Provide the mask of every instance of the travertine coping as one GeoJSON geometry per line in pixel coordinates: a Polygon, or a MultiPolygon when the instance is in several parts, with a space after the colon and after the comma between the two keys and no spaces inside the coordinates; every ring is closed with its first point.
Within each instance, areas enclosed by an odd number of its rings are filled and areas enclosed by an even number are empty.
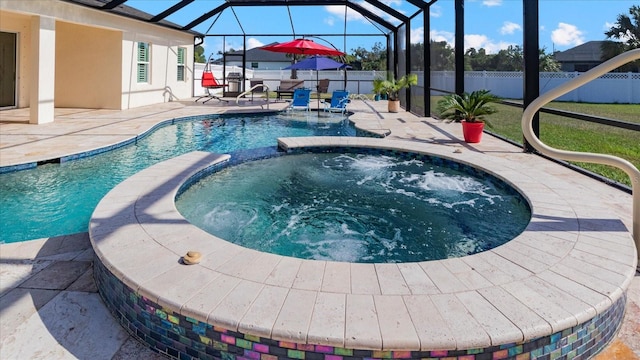
{"type": "Polygon", "coordinates": [[[452,147],[369,138],[312,137],[279,139],[280,146],[285,149],[309,146],[343,146],[393,149],[432,154],[482,168],[517,187],[532,205],[532,221],[521,235],[500,247],[475,255],[447,260],[396,264],[362,264],[298,259],[260,252],[235,245],[211,235],[187,222],[177,211],[174,202],[179,187],[198,170],[228,159],[228,155],[194,152],[157,164],[129,178],[110,191],[98,205],[90,220],[90,237],[99,260],[124,283],[152,301],[192,318],[239,332],[279,340],[359,349],[406,350],[468,349],[520,342],[551,334],[589,320],[606,309],[623,294],[633,277],[637,263],[635,245],[621,222],[589,199],[589,189],[572,187],[552,175],[534,174],[529,165],[470,151],[454,153],[452,147]],[[198,265],[181,265],[179,259],[190,250],[203,253],[198,265]]]}

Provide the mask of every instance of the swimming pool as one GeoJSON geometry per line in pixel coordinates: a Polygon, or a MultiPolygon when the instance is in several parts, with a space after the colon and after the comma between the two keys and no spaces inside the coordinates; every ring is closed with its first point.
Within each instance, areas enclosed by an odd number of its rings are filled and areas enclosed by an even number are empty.
{"type": "Polygon", "coordinates": [[[68,234],[86,231],[90,215],[101,198],[118,183],[139,171],[152,165],[178,155],[197,150],[220,153],[229,153],[244,149],[275,147],[277,138],[283,136],[293,137],[302,136],[356,136],[356,131],[346,118],[334,117],[311,122],[304,121],[279,112],[265,115],[238,115],[232,116],[214,115],[198,117],[188,121],[174,120],[127,146],[101,154],[59,164],[45,164],[29,170],[0,174],[0,244],[68,234]]]}
{"type": "Polygon", "coordinates": [[[439,158],[408,153],[316,152],[260,159],[225,168],[204,177],[181,193],[176,200],[176,207],[189,222],[216,236],[238,245],[260,251],[306,259],[362,263],[397,263],[434,260],[465,256],[492,249],[516,237],[529,224],[531,212],[525,199],[504,182],[476,169],[439,158]]]}

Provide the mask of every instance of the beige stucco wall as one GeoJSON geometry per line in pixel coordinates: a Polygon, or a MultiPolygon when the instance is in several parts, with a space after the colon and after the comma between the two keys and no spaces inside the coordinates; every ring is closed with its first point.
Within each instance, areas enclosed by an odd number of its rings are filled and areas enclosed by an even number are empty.
{"type": "Polygon", "coordinates": [[[56,19],[56,36],[55,105],[60,107],[115,108],[124,109],[193,97],[193,35],[183,32],[68,3],[60,0],[0,0],[0,30],[18,33],[19,52],[19,107],[29,107],[29,91],[28,72],[30,59],[29,55],[30,23],[31,16],[48,16],[56,19]],[[150,83],[139,84],[136,79],[136,45],[138,41],[148,42],[152,45],[150,83]],[[187,48],[185,81],[177,81],[177,47],[187,48]],[[105,91],[101,93],[102,86],[98,86],[98,82],[105,83],[105,91]],[[80,48],[85,46],[89,47],[84,54],[80,48]],[[99,68],[103,69],[102,73],[98,73],[99,68]],[[115,38],[119,38],[117,47],[115,38]]]}
{"type": "Polygon", "coordinates": [[[122,73],[122,32],[57,21],[56,26],[56,56],[55,79],[55,107],[68,107],[118,109],[122,108],[121,100],[122,86],[121,76],[114,75],[122,73]]]}

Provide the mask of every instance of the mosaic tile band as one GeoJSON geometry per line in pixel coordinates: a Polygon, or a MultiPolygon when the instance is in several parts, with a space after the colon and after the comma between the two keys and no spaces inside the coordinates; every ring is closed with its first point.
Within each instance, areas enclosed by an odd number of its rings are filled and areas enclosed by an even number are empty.
{"type": "Polygon", "coordinates": [[[123,283],[96,259],[94,269],[94,276],[100,293],[106,305],[127,331],[156,351],[176,359],[243,359],[266,360],[288,359],[335,360],[385,359],[466,360],[512,359],[516,360],[535,359],[551,360],[560,359],[588,359],[602,349],[615,335],[624,315],[626,295],[622,296],[607,310],[586,322],[553,334],[522,343],[502,345],[479,349],[418,351],[380,351],[349,349],[313,344],[302,344],[263,338],[221,328],[181,315],[177,310],[164,308],[137,293],[123,283]]]}

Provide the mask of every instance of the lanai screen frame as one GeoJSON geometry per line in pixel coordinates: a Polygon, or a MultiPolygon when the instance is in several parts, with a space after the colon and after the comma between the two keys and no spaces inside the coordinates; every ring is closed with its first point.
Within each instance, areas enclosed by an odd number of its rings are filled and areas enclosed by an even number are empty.
{"type": "MultiPolygon", "coordinates": [[[[205,13],[184,26],[166,21],[166,17],[190,4],[196,0],[182,0],[158,14],[152,15],[141,12],[126,5],[127,0],[62,0],[69,2],[159,25],[194,34],[195,46],[207,36],[222,36],[218,34],[214,35],[203,34],[193,31],[194,27],[230,7],[237,6],[311,6],[344,5],[359,13],[369,20],[387,29],[387,71],[397,78],[406,74],[407,69],[411,69],[411,57],[408,53],[411,48],[410,38],[411,20],[422,13],[424,26],[423,39],[424,61],[422,106],[412,106],[411,88],[401,92],[400,97],[401,103],[407,110],[422,116],[431,116],[430,99],[431,86],[430,75],[431,62],[430,57],[430,26],[431,6],[440,0],[405,0],[419,10],[409,16],[402,14],[377,0],[365,0],[366,2],[399,21],[401,25],[395,26],[356,3],[346,0],[227,0],[221,5],[205,13]],[[403,53],[398,50],[403,47],[408,50],[403,53]],[[403,33],[402,39],[398,34],[403,33]]],[[[524,101],[524,107],[528,106],[539,94],[539,0],[523,0],[524,101]]],[[[464,0],[454,0],[455,14],[455,93],[460,94],[464,92],[464,0]]],[[[534,133],[539,137],[539,117],[537,112],[533,122],[534,133]]],[[[533,150],[525,140],[524,147],[527,152],[533,150]]],[[[242,36],[251,36],[268,35],[263,34],[242,34],[242,36]]],[[[297,35],[292,30],[292,36],[297,35]]],[[[245,56],[243,51],[243,61],[245,56]]]]}

